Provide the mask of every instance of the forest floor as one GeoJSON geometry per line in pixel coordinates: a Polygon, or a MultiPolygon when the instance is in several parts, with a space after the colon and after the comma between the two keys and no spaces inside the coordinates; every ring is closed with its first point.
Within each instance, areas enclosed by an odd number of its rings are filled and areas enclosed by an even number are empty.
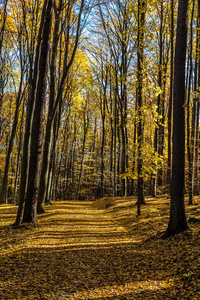
{"type": "MultiPolygon", "coordinates": [[[[98,200],[94,202],[80,202],[75,201],[55,202],[51,206],[47,206],[45,214],[39,216],[37,224],[26,224],[13,229],[10,225],[14,222],[17,209],[15,205],[0,205],[0,300],[15,299],[39,299],[43,300],[52,299],[138,299],[200,299],[200,223],[190,224],[190,230],[166,240],[161,239],[162,234],[167,228],[169,212],[169,199],[165,197],[153,199],[147,198],[140,217],[136,217],[136,197],[126,198],[108,198],[98,200]]],[[[187,206],[187,218],[191,217],[200,218],[200,198],[197,198],[195,206],[187,206]]]]}

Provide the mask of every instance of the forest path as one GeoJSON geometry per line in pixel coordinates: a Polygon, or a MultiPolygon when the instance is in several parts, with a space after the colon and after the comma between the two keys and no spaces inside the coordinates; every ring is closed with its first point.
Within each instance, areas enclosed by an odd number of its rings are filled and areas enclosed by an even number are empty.
{"type": "MultiPolygon", "coordinates": [[[[183,285],[181,279],[178,281],[178,274],[188,273],[188,267],[192,259],[196,259],[195,268],[200,254],[198,239],[199,233],[192,237],[193,242],[191,246],[191,235],[180,237],[178,242],[163,241],[152,234],[152,221],[157,227],[161,217],[152,204],[146,206],[147,211],[154,208],[154,212],[158,219],[142,217],[135,226],[135,230],[131,230],[125,222],[120,222],[123,217],[132,222],[131,215],[136,212],[135,199],[131,202],[125,199],[121,199],[104,205],[100,202],[80,202],[74,201],[56,202],[51,206],[45,207],[46,213],[40,216],[38,224],[27,224],[14,229],[9,226],[14,220],[17,207],[12,205],[4,205],[0,206],[1,221],[0,226],[0,300],[17,299],[23,300],[36,299],[44,300],[49,299],[114,299],[184,299],[182,292],[186,293],[186,289],[183,285]],[[151,233],[151,240],[138,239],[139,236],[144,237],[148,228],[151,233]],[[130,215],[131,206],[132,210],[130,215]]],[[[162,218],[161,223],[166,219],[162,218]]]]}
{"type": "Polygon", "coordinates": [[[114,219],[112,214],[105,209],[96,209],[92,207],[92,202],[81,202],[68,201],[61,203],[56,203],[48,209],[48,213],[40,217],[42,224],[46,226],[45,230],[42,228],[38,230],[37,238],[30,239],[33,247],[34,241],[36,239],[36,245],[43,247],[44,245],[43,240],[48,240],[48,244],[45,246],[64,247],[78,249],[85,247],[89,248],[99,246],[97,247],[115,244],[133,242],[125,227],[118,224],[114,219]]]}

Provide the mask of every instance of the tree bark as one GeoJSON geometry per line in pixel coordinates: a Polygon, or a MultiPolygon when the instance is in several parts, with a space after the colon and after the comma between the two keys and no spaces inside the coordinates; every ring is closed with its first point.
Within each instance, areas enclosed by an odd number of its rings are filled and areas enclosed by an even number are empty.
{"type": "Polygon", "coordinates": [[[25,129],[23,148],[22,162],[21,169],[21,174],[19,190],[18,201],[19,204],[17,214],[16,220],[14,224],[16,226],[20,224],[23,220],[25,201],[27,191],[28,181],[29,164],[30,154],[30,144],[32,124],[34,107],[35,103],[35,96],[37,87],[38,79],[38,72],[41,50],[41,46],[43,29],[47,6],[48,0],[45,0],[43,7],[41,19],[40,26],[37,39],[34,70],[32,76],[32,54],[29,55],[30,66],[29,83],[30,84],[29,89],[29,96],[27,106],[26,122],[25,129]]]}
{"type": "Polygon", "coordinates": [[[172,168],[172,183],[171,194],[170,213],[170,217],[168,227],[166,231],[163,236],[163,238],[167,238],[188,229],[185,211],[184,194],[184,183],[185,175],[184,171],[185,167],[185,110],[184,106],[185,102],[185,64],[186,58],[187,36],[187,22],[188,4],[188,0],[179,0],[178,9],[177,35],[176,38],[175,59],[174,80],[174,91],[173,114],[173,145],[172,168]]]}
{"type": "MultiPolygon", "coordinates": [[[[195,137],[196,142],[195,153],[195,157],[194,176],[194,195],[199,195],[199,123],[200,109],[199,104],[200,98],[198,97],[197,96],[196,103],[196,121],[195,126],[196,130],[195,137]]],[[[200,82],[200,37],[200,31],[199,27],[200,23],[200,0],[198,0],[198,7],[197,26],[197,37],[196,56],[196,80],[196,84],[199,90],[200,82]],[[197,74],[198,72],[198,76],[197,74]]]]}
{"type": "Polygon", "coordinates": [[[4,171],[3,182],[1,190],[0,199],[0,203],[7,203],[7,193],[8,179],[8,175],[10,160],[12,153],[14,140],[17,128],[19,111],[21,102],[22,94],[23,73],[23,71],[22,71],[20,83],[19,90],[16,101],[16,106],[14,120],[12,128],[10,140],[6,158],[5,170],[4,171]]]}
{"type": "Polygon", "coordinates": [[[172,114],[173,94],[173,89],[174,61],[174,0],[171,0],[171,37],[170,35],[171,43],[171,54],[170,73],[170,95],[169,99],[168,116],[168,158],[167,177],[167,183],[169,188],[169,192],[171,189],[171,182],[172,174],[171,167],[171,162],[172,156],[171,158],[172,142],[172,114]]]}
{"type": "Polygon", "coordinates": [[[145,203],[144,198],[144,192],[143,173],[142,175],[143,169],[142,148],[144,131],[143,122],[143,116],[142,112],[143,102],[143,63],[144,57],[143,59],[144,53],[144,36],[145,14],[145,10],[146,2],[143,0],[138,0],[138,45],[137,56],[138,56],[137,60],[138,66],[138,93],[137,91],[138,99],[137,103],[138,105],[138,114],[139,118],[138,127],[138,188],[137,207],[137,211],[138,217],[141,213],[140,209],[140,205],[145,203]]]}
{"type": "Polygon", "coordinates": [[[51,115],[52,113],[55,100],[55,96],[56,92],[55,90],[56,78],[56,64],[57,50],[59,39],[59,28],[60,18],[59,14],[61,10],[62,0],[61,0],[59,4],[59,8],[56,13],[55,20],[55,24],[53,38],[52,51],[50,67],[50,92],[48,112],[47,123],[46,128],[46,132],[44,144],[41,172],[39,190],[38,195],[38,199],[37,212],[40,213],[44,213],[44,208],[43,208],[45,201],[47,193],[49,173],[50,163],[51,156],[50,158],[52,139],[52,128],[51,115]]]}
{"type": "Polygon", "coordinates": [[[39,66],[38,86],[37,87],[35,107],[33,119],[33,123],[31,136],[30,159],[28,185],[25,203],[25,207],[24,211],[23,222],[33,222],[37,221],[37,202],[41,163],[42,153],[43,127],[44,117],[44,113],[46,94],[47,79],[48,69],[48,63],[51,33],[52,13],[53,4],[52,0],[48,0],[47,8],[42,36],[41,51],[39,66]]]}
{"type": "MultiPolygon", "coordinates": [[[[64,56],[64,61],[63,72],[58,88],[56,96],[55,87],[55,72],[56,66],[55,66],[57,50],[58,41],[59,35],[58,36],[59,23],[59,19],[57,15],[57,17],[54,34],[54,38],[52,58],[51,65],[51,106],[49,110],[45,141],[44,146],[42,169],[40,181],[38,205],[38,212],[43,214],[44,210],[44,205],[47,193],[48,177],[49,170],[50,152],[52,140],[52,129],[56,113],[62,105],[62,100],[64,87],[68,73],[72,64],[74,60],[78,44],[80,34],[80,30],[81,18],[83,10],[84,4],[84,0],[82,0],[80,5],[80,9],[78,17],[77,27],[75,40],[73,49],[70,59],[69,57],[70,31],[69,33],[70,27],[70,21],[72,9],[71,3],[68,3],[67,10],[67,34],[65,51],[64,56]]],[[[60,1],[59,9],[61,12],[62,5],[62,1],[60,1]]],[[[58,116],[61,118],[61,114],[59,112],[58,116]]],[[[60,124],[60,120],[60,119],[56,121],[60,124]]]]}
{"type": "MultiPolygon", "coordinates": [[[[193,158],[194,148],[193,150],[194,141],[192,137],[192,128],[190,131],[190,106],[191,98],[190,100],[191,89],[191,85],[193,66],[193,54],[192,50],[193,46],[193,25],[194,5],[194,0],[193,1],[193,3],[191,16],[190,35],[190,49],[188,57],[189,61],[189,67],[188,86],[188,90],[187,109],[187,144],[188,164],[188,186],[189,200],[189,204],[192,205],[193,201],[193,158]]],[[[194,105],[192,106],[195,106],[195,102],[194,105]]]]}

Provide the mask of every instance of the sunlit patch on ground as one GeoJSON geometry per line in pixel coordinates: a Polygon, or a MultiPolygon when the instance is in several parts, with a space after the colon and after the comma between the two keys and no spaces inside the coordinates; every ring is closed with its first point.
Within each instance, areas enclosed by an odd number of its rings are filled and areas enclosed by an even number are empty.
{"type": "Polygon", "coordinates": [[[161,289],[165,289],[173,287],[174,283],[172,279],[167,282],[163,281],[152,281],[148,280],[150,281],[144,281],[131,283],[127,283],[124,285],[107,286],[103,288],[99,289],[95,289],[82,292],[78,292],[73,295],[73,296],[69,297],[69,299],[100,299],[111,298],[115,297],[115,299],[119,299],[120,296],[129,296],[133,297],[137,300],[137,294],[142,292],[149,291],[156,291],[161,289]]]}

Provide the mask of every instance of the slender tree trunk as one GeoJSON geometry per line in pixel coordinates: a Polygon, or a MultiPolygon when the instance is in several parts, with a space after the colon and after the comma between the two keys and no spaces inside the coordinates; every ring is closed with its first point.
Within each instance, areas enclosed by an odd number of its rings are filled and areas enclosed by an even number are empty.
{"type": "Polygon", "coordinates": [[[24,131],[23,129],[24,121],[23,123],[24,116],[25,102],[23,105],[22,117],[21,119],[20,130],[19,145],[17,159],[17,163],[15,179],[15,185],[13,198],[13,202],[16,203],[17,203],[17,199],[15,200],[17,194],[18,182],[18,178],[20,171],[20,156],[22,155],[20,155],[22,148],[22,144],[24,131]]]}
{"type": "MultiPolygon", "coordinates": [[[[107,96],[103,95],[103,100],[102,117],[102,133],[101,150],[101,185],[100,183],[101,189],[101,195],[99,196],[104,197],[104,159],[105,161],[104,154],[105,138],[105,105],[106,97],[107,96]]],[[[106,94],[106,91],[105,92],[106,94]]]]}
{"type": "MultiPolygon", "coordinates": [[[[137,158],[136,151],[137,143],[136,145],[137,139],[137,130],[138,132],[137,125],[137,117],[135,114],[134,127],[134,131],[133,144],[134,148],[133,155],[133,163],[132,172],[135,176],[136,171],[137,173],[137,167],[136,169],[137,163],[137,158]]],[[[134,195],[136,191],[136,180],[134,179],[132,179],[131,187],[131,191],[130,195],[134,195]]],[[[136,96],[135,109],[137,112],[138,107],[137,103],[138,99],[138,94],[137,96],[138,90],[136,86],[136,96]]]]}
{"type": "Polygon", "coordinates": [[[113,192],[114,196],[117,196],[117,100],[116,91],[115,94],[115,104],[114,111],[115,109],[114,116],[115,116],[114,121],[114,181],[113,192]]]}
{"type": "Polygon", "coordinates": [[[78,182],[78,186],[76,194],[76,200],[79,200],[80,192],[81,188],[81,184],[83,169],[83,165],[85,153],[85,149],[86,141],[88,126],[88,116],[84,116],[84,131],[83,142],[81,158],[81,162],[79,175],[78,182]]]}
{"type": "Polygon", "coordinates": [[[174,0],[171,0],[171,37],[170,35],[171,43],[171,55],[170,74],[170,95],[169,99],[168,116],[168,158],[167,177],[167,183],[169,187],[169,192],[171,189],[171,176],[172,178],[171,169],[171,159],[172,139],[172,114],[173,94],[173,85],[174,65],[174,0]]]}
{"type": "Polygon", "coordinates": [[[4,36],[5,29],[6,25],[7,15],[7,6],[8,0],[5,0],[4,5],[3,12],[1,16],[2,19],[1,20],[2,25],[0,31],[0,135],[1,133],[2,121],[1,114],[2,106],[4,91],[4,87],[3,70],[4,66],[2,58],[2,52],[4,36]]]}
{"type": "Polygon", "coordinates": [[[194,195],[199,195],[199,121],[200,115],[199,98],[197,104],[196,121],[196,139],[195,156],[195,162],[194,179],[194,195]]]}
{"type": "MultiPolygon", "coordinates": [[[[196,121],[195,125],[196,131],[195,138],[196,142],[195,153],[194,175],[194,195],[199,195],[199,118],[200,116],[199,97],[197,97],[196,102],[196,121]]],[[[196,67],[196,73],[198,73],[198,75],[196,74],[197,79],[196,80],[198,88],[200,85],[200,40],[200,31],[199,27],[200,23],[200,0],[198,0],[198,4],[197,31],[197,37],[196,56],[196,62],[197,60],[196,67]]]]}
{"type": "Polygon", "coordinates": [[[145,16],[145,12],[146,2],[143,0],[138,0],[138,48],[137,53],[138,59],[137,57],[138,69],[138,93],[137,91],[138,99],[138,113],[139,117],[138,128],[138,190],[137,207],[137,211],[138,217],[141,213],[140,209],[140,205],[145,203],[144,198],[144,194],[143,185],[144,187],[143,178],[143,167],[142,150],[144,130],[143,125],[143,117],[142,113],[143,101],[143,66],[144,44],[144,38],[145,16]]]}
{"type": "Polygon", "coordinates": [[[122,190],[121,194],[124,196],[128,196],[128,179],[126,176],[126,170],[128,167],[128,153],[127,149],[128,145],[127,124],[127,73],[128,69],[127,54],[127,17],[126,4],[124,7],[124,16],[122,24],[123,26],[122,30],[122,34],[123,38],[121,42],[121,54],[122,60],[120,69],[121,69],[121,81],[120,105],[121,119],[121,133],[122,145],[121,166],[121,173],[125,176],[122,180],[122,190]]]}
{"type": "Polygon", "coordinates": [[[16,106],[14,119],[12,129],[9,145],[6,158],[5,170],[4,171],[3,182],[0,195],[0,203],[7,203],[7,194],[8,178],[8,174],[11,156],[12,154],[14,140],[17,128],[19,111],[20,107],[22,92],[23,75],[23,71],[22,71],[20,83],[19,90],[16,102],[16,106]]]}
{"type": "Polygon", "coordinates": [[[110,121],[111,134],[110,149],[110,188],[109,195],[111,194],[111,190],[114,197],[113,188],[113,147],[114,135],[113,124],[113,120],[111,116],[110,121]]]}
{"type": "Polygon", "coordinates": [[[192,145],[194,141],[192,138],[192,133],[190,129],[190,99],[191,87],[191,83],[193,67],[192,46],[193,48],[193,25],[194,5],[194,0],[193,0],[193,4],[191,17],[190,36],[190,43],[189,62],[189,67],[188,88],[187,110],[187,144],[188,164],[188,184],[189,200],[189,204],[192,205],[193,203],[193,147],[192,145]]]}
{"type": "MultiPolygon", "coordinates": [[[[158,121],[157,138],[157,150],[158,154],[162,156],[163,154],[164,143],[164,139],[163,135],[164,135],[163,129],[164,123],[164,97],[163,90],[158,96],[158,102],[157,100],[158,108],[158,114],[163,117],[162,118],[162,119],[158,121]]],[[[158,81],[158,85],[162,91],[163,89],[163,0],[162,0],[160,6],[161,4],[161,8],[160,15],[161,13],[160,22],[160,29],[159,54],[159,68],[158,81]]],[[[163,169],[161,164],[158,169],[158,186],[161,186],[162,184],[163,169]]]]}
{"type": "Polygon", "coordinates": [[[1,20],[2,24],[0,32],[0,56],[1,58],[3,43],[4,37],[4,33],[6,25],[7,13],[7,6],[8,0],[6,0],[4,1],[3,16],[3,20],[1,20]]]}
{"type": "Polygon", "coordinates": [[[117,110],[117,133],[118,143],[118,147],[117,164],[117,196],[122,196],[121,193],[121,187],[120,182],[121,184],[120,176],[121,172],[120,174],[120,163],[122,158],[121,157],[121,140],[119,124],[119,115],[117,110]]]}

